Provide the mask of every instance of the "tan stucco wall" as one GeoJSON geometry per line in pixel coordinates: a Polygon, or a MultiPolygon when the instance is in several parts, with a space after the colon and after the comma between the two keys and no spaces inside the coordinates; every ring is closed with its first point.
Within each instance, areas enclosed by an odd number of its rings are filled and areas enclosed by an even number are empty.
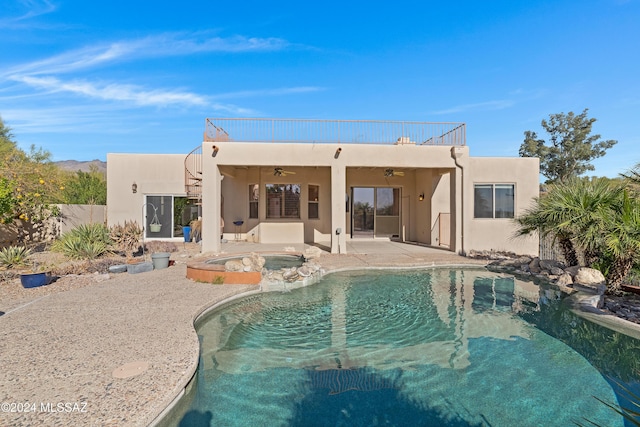
{"type": "Polygon", "coordinates": [[[186,155],[176,154],[139,154],[109,153],[107,157],[107,200],[108,214],[107,219],[108,227],[118,223],[122,224],[126,220],[134,220],[143,225],[143,208],[145,201],[145,195],[185,195],[184,180],[184,161],[186,155]],[[132,193],[132,185],[135,181],[137,185],[137,193],[132,193]]]}
{"type": "MultiPolygon", "coordinates": [[[[415,221],[418,216],[418,187],[428,195],[432,185],[431,174],[423,175],[418,182],[415,170],[436,167],[454,169],[450,146],[377,145],[359,144],[303,144],[220,142],[213,143],[205,142],[203,146],[203,187],[212,191],[219,186],[224,197],[223,206],[214,206],[216,202],[208,198],[203,198],[203,217],[215,220],[203,223],[203,251],[219,251],[219,242],[206,236],[214,236],[219,227],[219,215],[224,216],[225,230],[236,219],[243,220],[242,232],[253,232],[257,224],[264,221],[264,183],[303,183],[300,221],[305,222],[305,241],[312,242],[319,236],[330,238],[332,251],[344,248],[350,225],[345,210],[345,195],[350,192],[351,187],[363,186],[372,187],[398,187],[402,189],[402,224],[401,237],[407,240],[418,240],[420,230],[428,236],[423,242],[428,243],[430,239],[431,218],[428,209],[422,226],[415,221]],[[321,212],[319,220],[306,220],[306,183],[318,183],[321,187],[321,212]],[[260,217],[257,221],[248,219],[248,184],[260,183],[260,217]],[[405,177],[384,177],[385,168],[405,169],[405,177]],[[276,165],[297,174],[284,177],[273,177],[273,169],[276,165]],[[225,178],[219,183],[214,182],[216,176],[225,178]],[[337,228],[342,230],[340,236],[336,235],[337,228]],[[324,202],[330,200],[331,204],[327,206],[324,202]],[[338,147],[342,151],[336,156],[338,147]],[[214,155],[213,145],[217,148],[214,155]]],[[[461,152],[468,153],[468,147],[460,147],[461,152]]],[[[296,222],[297,220],[275,220],[268,221],[296,222]]]]}
{"type": "MultiPolygon", "coordinates": [[[[441,243],[435,229],[439,214],[450,214],[449,249],[458,252],[487,249],[506,250],[521,253],[538,254],[538,239],[515,239],[512,221],[504,219],[473,219],[473,183],[516,183],[516,214],[523,211],[538,194],[539,164],[538,159],[518,158],[469,158],[469,147],[348,144],[304,144],[280,143],[204,142],[203,147],[203,231],[203,252],[220,251],[220,217],[224,218],[225,237],[241,232],[241,238],[260,242],[260,223],[301,223],[305,242],[320,242],[329,245],[333,252],[344,252],[349,235],[350,217],[346,210],[345,196],[354,187],[396,187],[401,189],[401,239],[437,246],[441,243]],[[270,183],[301,184],[300,219],[266,219],[264,185],[270,183]],[[308,219],[308,184],[320,185],[320,219],[308,219]],[[258,219],[249,219],[249,184],[258,184],[260,189],[258,219]],[[273,169],[277,166],[296,173],[285,177],[273,176],[273,169]],[[404,171],[404,176],[384,177],[386,167],[404,171]],[[232,222],[236,220],[245,221],[238,231],[232,222]],[[422,202],[417,199],[422,192],[426,196],[422,202]],[[212,156],[214,144],[217,148],[216,156],[212,156]],[[336,157],[337,148],[343,149],[336,157]]],[[[107,158],[108,176],[108,224],[112,225],[127,220],[142,222],[144,195],[184,195],[184,155],[142,154],[109,154],[107,158]],[[135,181],[139,191],[134,195],[130,187],[135,181]]],[[[299,240],[300,226],[283,227],[292,232],[285,240],[299,240]]]]}
{"type": "Polygon", "coordinates": [[[83,224],[106,223],[107,209],[105,205],[63,205],[61,204],[56,206],[60,209],[60,216],[51,219],[51,221],[55,221],[58,235],[65,233],[83,224]]]}
{"type": "Polygon", "coordinates": [[[471,158],[465,174],[465,222],[464,248],[466,252],[472,249],[481,250],[511,251],[520,254],[526,254],[537,255],[539,250],[539,240],[534,237],[515,237],[515,227],[512,219],[475,219],[473,198],[474,184],[493,183],[515,184],[515,215],[517,216],[530,206],[534,197],[539,197],[539,160],[535,158],[471,158]]]}

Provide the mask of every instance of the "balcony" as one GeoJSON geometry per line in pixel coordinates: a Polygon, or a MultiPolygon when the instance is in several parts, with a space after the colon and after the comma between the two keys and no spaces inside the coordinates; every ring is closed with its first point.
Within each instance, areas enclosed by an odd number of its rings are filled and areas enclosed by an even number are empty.
{"type": "MultiPolygon", "coordinates": [[[[204,141],[211,142],[233,141],[240,142],[291,143],[323,143],[397,145],[447,146],[462,146],[466,144],[466,128],[464,123],[441,122],[369,121],[334,120],[280,119],[233,118],[206,118],[204,141]]],[[[188,197],[200,202],[202,195],[202,147],[198,146],[185,159],[185,190],[188,197]]]]}
{"type": "Polygon", "coordinates": [[[204,141],[213,142],[229,141],[246,142],[305,143],[323,143],[401,145],[407,144],[418,145],[461,146],[466,144],[466,128],[464,123],[442,122],[368,121],[334,120],[227,118],[206,118],[204,141]]]}

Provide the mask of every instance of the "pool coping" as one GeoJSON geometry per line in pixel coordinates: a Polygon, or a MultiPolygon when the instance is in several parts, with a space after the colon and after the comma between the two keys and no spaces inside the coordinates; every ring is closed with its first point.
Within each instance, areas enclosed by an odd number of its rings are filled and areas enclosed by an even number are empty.
{"type": "MultiPolygon", "coordinates": [[[[0,424],[20,425],[154,425],[185,390],[197,369],[200,345],[194,328],[198,318],[233,299],[260,292],[259,285],[215,285],[191,281],[186,278],[186,262],[169,268],[135,275],[125,273],[115,274],[108,280],[81,288],[37,298],[0,316],[0,352],[3,356],[3,367],[0,371],[0,402],[28,402],[38,404],[37,411],[14,413],[0,413],[0,424]],[[148,368],[137,375],[121,379],[112,377],[115,370],[134,362],[148,362],[148,368]],[[83,411],[69,412],[52,410],[60,403],[87,403],[83,411]]],[[[444,251],[412,249],[410,253],[378,253],[342,255],[322,254],[319,261],[326,273],[367,269],[459,268],[484,267],[488,262],[466,258],[444,251]]]]}

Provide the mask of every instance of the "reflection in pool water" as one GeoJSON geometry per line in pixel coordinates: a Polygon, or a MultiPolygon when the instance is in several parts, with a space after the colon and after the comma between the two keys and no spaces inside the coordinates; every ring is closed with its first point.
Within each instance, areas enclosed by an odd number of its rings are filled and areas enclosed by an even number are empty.
{"type": "MultiPolygon", "coordinates": [[[[382,425],[495,426],[574,425],[587,419],[605,426],[623,425],[623,419],[593,397],[615,403],[615,393],[599,371],[570,346],[540,330],[539,324],[558,337],[558,329],[575,336],[583,322],[561,306],[559,292],[481,269],[390,272],[357,272],[328,274],[319,284],[285,293],[272,293],[249,297],[210,314],[197,328],[201,339],[201,356],[194,397],[181,425],[206,417],[214,425],[340,425],[359,426],[382,425]]],[[[636,351],[623,365],[604,373],[635,372],[636,378],[624,378],[629,384],[636,381],[640,355],[636,351]]]]}

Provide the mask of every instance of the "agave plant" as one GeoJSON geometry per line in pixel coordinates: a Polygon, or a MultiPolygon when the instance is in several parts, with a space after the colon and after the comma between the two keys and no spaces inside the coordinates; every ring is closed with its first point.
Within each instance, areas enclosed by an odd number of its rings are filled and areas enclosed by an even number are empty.
{"type": "Polygon", "coordinates": [[[23,246],[10,246],[0,250],[0,265],[1,265],[7,268],[12,268],[17,266],[21,266],[27,264],[27,260],[30,254],[31,254],[31,250],[23,246]]]}
{"type": "Polygon", "coordinates": [[[52,250],[60,252],[73,259],[93,259],[107,252],[112,244],[108,228],[102,224],[84,224],[62,235],[52,246],[52,250]]]}
{"type": "Polygon", "coordinates": [[[98,241],[89,241],[83,240],[74,235],[69,238],[66,238],[59,241],[54,245],[56,250],[61,252],[73,259],[94,259],[107,252],[108,247],[104,242],[98,241]]]}

